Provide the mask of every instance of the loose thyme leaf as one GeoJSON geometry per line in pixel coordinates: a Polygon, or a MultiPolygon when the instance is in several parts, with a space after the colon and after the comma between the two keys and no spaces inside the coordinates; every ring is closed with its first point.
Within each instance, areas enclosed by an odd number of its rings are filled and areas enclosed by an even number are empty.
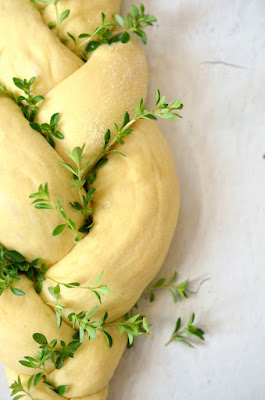
{"type": "Polygon", "coordinates": [[[60,26],[62,22],[69,16],[70,12],[70,10],[68,9],[64,11],[59,15],[58,22],[60,26]]]}

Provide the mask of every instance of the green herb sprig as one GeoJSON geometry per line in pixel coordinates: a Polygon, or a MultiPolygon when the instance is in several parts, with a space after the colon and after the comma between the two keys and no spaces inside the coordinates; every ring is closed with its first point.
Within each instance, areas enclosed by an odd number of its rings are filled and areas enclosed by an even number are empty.
{"type": "Polygon", "coordinates": [[[66,346],[65,342],[61,341],[61,349],[56,349],[57,343],[57,339],[52,340],[49,344],[44,334],[36,333],[33,336],[34,341],[40,345],[40,351],[38,352],[36,357],[26,356],[25,355],[24,360],[20,360],[19,363],[25,367],[40,371],[36,374],[31,375],[28,382],[28,392],[30,389],[31,385],[37,386],[43,377],[43,383],[47,384],[50,388],[58,394],[63,395],[69,387],[66,385],[61,385],[56,388],[51,385],[46,367],[46,362],[49,360],[55,365],[56,369],[61,369],[63,365],[65,360],[69,357],[74,358],[74,352],[80,347],[80,343],[76,341],[70,343],[66,346]]]}
{"type": "Polygon", "coordinates": [[[103,317],[100,321],[91,321],[91,319],[97,311],[98,307],[97,305],[90,313],[83,311],[77,314],[73,313],[68,315],[68,320],[73,323],[73,329],[77,324],[79,327],[79,332],[78,336],[81,343],[84,342],[85,332],[89,340],[92,339],[94,340],[96,337],[97,330],[100,330],[104,335],[108,345],[110,349],[113,344],[113,340],[111,335],[104,329],[114,327],[118,328],[121,336],[125,333],[127,333],[129,346],[133,345],[135,337],[141,335],[145,335],[149,337],[152,337],[150,330],[150,326],[146,318],[140,314],[135,315],[133,316],[128,312],[125,317],[125,321],[121,321],[114,323],[107,323],[108,313],[106,312],[103,317]]]}
{"type": "Polygon", "coordinates": [[[49,123],[38,124],[37,122],[30,122],[30,126],[35,130],[42,134],[50,145],[54,148],[55,148],[55,146],[54,137],[61,140],[64,139],[64,135],[57,129],[58,127],[59,118],[60,114],[56,113],[51,116],[50,121],[49,123]]]}
{"type": "Polygon", "coordinates": [[[152,303],[155,299],[155,295],[154,292],[158,289],[168,289],[170,292],[176,304],[179,298],[183,299],[187,298],[187,294],[186,291],[185,291],[189,283],[188,279],[181,283],[177,285],[174,285],[177,279],[177,273],[175,272],[172,277],[167,282],[167,278],[162,278],[160,279],[152,285],[146,288],[144,292],[149,294],[149,299],[152,303]]]}
{"type": "Polygon", "coordinates": [[[42,134],[51,146],[55,149],[55,143],[53,137],[55,137],[58,139],[64,139],[64,135],[57,130],[60,113],[56,113],[51,116],[50,123],[44,123],[40,125],[35,120],[37,113],[39,109],[39,102],[45,98],[39,95],[35,97],[32,93],[31,87],[35,81],[35,77],[32,77],[28,82],[26,79],[22,80],[18,78],[13,78],[14,84],[19,88],[24,91],[26,96],[19,96],[16,98],[12,92],[11,95],[20,107],[31,127],[32,128],[42,134]]]}
{"type": "MultiPolygon", "coordinates": [[[[85,144],[81,147],[75,147],[71,153],[65,150],[66,153],[70,158],[73,162],[75,166],[75,168],[71,165],[67,163],[59,161],[62,165],[72,172],[74,180],[71,180],[71,184],[74,188],[78,190],[80,202],[70,203],[71,207],[76,210],[82,212],[80,213],[88,219],[93,210],[90,205],[92,199],[96,190],[97,189],[89,189],[85,196],[82,192],[83,187],[87,181],[86,173],[87,169],[91,162],[93,158],[86,162],[83,167],[82,164],[84,157],[84,152],[85,144]]],[[[91,223],[89,227],[91,227],[91,223]]]]}
{"type": "Polygon", "coordinates": [[[108,160],[107,156],[110,154],[118,154],[124,156],[126,155],[116,150],[112,150],[113,146],[118,142],[120,145],[124,145],[124,138],[132,133],[133,129],[130,128],[136,121],[144,119],[155,120],[159,117],[166,120],[173,121],[176,117],[183,118],[175,111],[183,109],[183,105],[180,99],[179,99],[167,104],[165,96],[161,97],[159,89],[157,89],[155,105],[152,110],[145,109],[142,98],[136,105],[134,117],[131,120],[129,113],[126,111],[124,115],[123,123],[120,127],[115,123],[115,127],[116,133],[115,137],[111,140],[110,128],[107,130],[104,137],[104,144],[100,153],[96,156],[95,156],[88,169],[89,179],[96,179],[95,170],[102,167],[108,160]]]}
{"type": "Polygon", "coordinates": [[[35,81],[35,77],[30,78],[29,81],[26,79],[21,79],[14,77],[13,80],[14,84],[20,89],[24,92],[25,96],[21,96],[15,97],[14,93],[12,91],[11,95],[15,101],[16,101],[26,118],[29,122],[33,122],[35,120],[39,107],[39,102],[43,100],[44,98],[43,96],[39,95],[35,96],[32,92],[32,86],[35,81]]]}
{"type": "Polygon", "coordinates": [[[64,135],[58,130],[58,123],[60,114],[56,113],[51,116],[49,123],[38,124],[35,120],[38,111],[40,106],[39,103],[45,98],[40,95],[35,96],[32,92],[32,86],[37,78],[33,77],[28,81],[27,79],[21,79],[14,77],[13,81],[16,86],[24,92],[25,96],[20,96],[16,97],[14,93],[7,90],[4,84],[0,82],[0,93],[8,96],[14,100],[18,105],[32,128],[43,135],[50,145],[55,149],[55,143],[53,137],[55,137],[58,139],[64,139],[64,135]]]}
{"type": "Polygon", "coordinates": [[[20,376],[18,376],[17,380],[15,380],[10,386],[11,391],[12,389],[11,396],[16,396],[12,399],[14,400],[18,400],[26,396],[28,396],[31,400],[35,400],[31,394],[30,393],[30,389],[32,385],[32,382],[34,378],[34,375],[32,379],[32,376],[30,377],[27,383],[27,390],[23,387],[20,376]]]}
{"type": "Polygon", "coordinates": [[[181,323],[181,318],[178,318],[175,328],[169,340],[166,344],[167,345],[174,341],[176,341],[184,344],[188,346],[189,347],[194,348],[194,346],[188,339],[187,341],[187,337],[195,337],[203,341],[205,340],[204,335],[204,331],[200,328],[194,325],[193,324],[195,318],[195,314],[193,313],[185,327],[180,331],[181,323]]]}
{"type": "Polygon", "coordinates": [[[35,290],[37,291],[36,285],[43,280],[41,277],[43,273],[45,273],[47,268],[44,263],[37,271],[36,267],[40,264],[40,259],[33,260],[32,262],[27,261],[24,256],[20,253],[16,251],[12,250],[7,250],[0,246],[0,296],[9,288],[14,295],[19,296],[24,296],[25,292],[18,288],[14,286],[13,287],[14,283],[19,282],[21,274],[25,275],[31,280],[35,282],[35,290]]]}
{"type": "Polygon", "coordinates": [[[46,278],[56,283],[57,285],[53,288],[54,287],[49,288],[51,293],[56,300],[58,301],[58,297],[61,291],[60,286],[63,286],[69,289],[77,288],[80,289],[87,290],[93,293],[101,305],[101,301],[102,303],[101,295],[107,295],[111,293],[111,292],[107,285],[98,285],[102,278],[104,273],[104,271],[103,270],[92,284],[91,286],[81,286],[79,282],[66,283],[58,281],[48,276],[46,276],[46,278]]]}
{"type": "Polygon", "coordinates": [[[74,51],[81,55],[84,61],[87,61],[87,54],[92,52],[98,48],[101,44],[108,44],[110,45],[115,42],[127,43],[131,38],[131,34],[136,34],[142,41],[145,45],[147,42],[147,36],[143,29],[148,26],[153,26],[153,23],[157,21],[156,17],[145,13],[145,8],[143,4],[140,4],[139,8],[133,4],[131,7],[131,11],[124,19],[119,15],[114,15],[116,22],[116,24],[105,22],[105,14],[101,12],[101,25],[91,34],[83,33],[77,38],[84,39],[78,46],[76,38],[72,34],[68,32],[68,36],[72,41],[74,45],[74,51]],[[117,28],[115,32],[108,28],[117,28]]]}
{"type": "MultiPolygon", "coordinates": [[[[83,287],[77,282],[66,284],[56,281],[52,278],[48,278],[58,283],[55,287],[49,287],[48,289],[50,293],[56,301],[56,303],[47,302],[47,305],[52,306],[56,314],[57,324],[60,329],[62,322],[62,315],[64,311],[69,317],[66,310],[64,306],[59,300],[59,296],[61,291],[60,284],[68,288],[76,288],[88,290],[93,293],[96,297],[100,304],[102,303],[101,295],[106,295],[110,294],[110,290],[107,285],[102,285],[96,286],[103,276],[103,271],[101,273],[94,283],[89,287],[83,287]]],[[[98,310],[96,309],[95,313],[98,310]]]]}
{"type": "Polygon", "coordinates": [[[60,28],[62,23],[70,14],[70,9],[65,10],[61,13],[59,14],[58,8],[58,4],[59,0],[38,0],[39,2],[44,3],[48,3],[54,6],[55,10],[56,17],[56,21],[53,21],[48,24],[48,26],[50,29],[55,28],[56,30],[56,35],[59,37],[60,32],[60,28]]]}
{"type": "Polygon", "coordinates": [[[48,187],[48,183],[43,184],[45,185],[40,185],[37,192],[30,195],[28,198],[35,199],[32,204],[34,204],[36,209],[42,209],[53,210],[57,212],[62,218],[66,222],[63,224],[61,224],[55,227],[52,234],[54,236],[61,234],[67,226],[75,236],[75,240],[77,243],[80,239],[75,222],[71,219],[67,217],[66,213],[61,200],[57,200],[56,204],[53,203],[50,197],[49,189],[48,187]]]}
{"type": "MultiPolygon", "coordinates": [[[[68,358],[73,358],[75,353],[81,345],[79,341],[75,340],[66,345],[64,341],[59,342],[56,338],[49,343],[47,339],[44,334],[38,333],[34,333],[33,336],[34,341],[39,344],[39,351],[36,357],[26,356],[25,355],[24,360],[19,361],[21,365],[31,369],[40,370],[37,374],[32,375],[29,380],[27,387],[29,392],[32,382],[36,387],[43,377],[43,383],[47,384],[50,389],[54,390],[57,394],[62,395],[65,393],[68,387],[67,385],[61,385],[56,388],[51,385],[46,367],[47,360],[50,360],[57,370],[61,369],[68,358]]],[[[22,386],[21,382],[17,382],[22,386]]]]}
{"type": "MultiPolygon", "coordinates": [[[[60,328],[62,323],[62,312],[66,314],[69,321],[72,322],[73,330],[78,324],[79,332],[73,337],[79,339],[80,343],[83,343],[86,334],[89,340],[95,340],[97,331],[100,330],[104,335],[107,341],[109,347],[112,347],[113,341],[111,335],[104,329],[115,326],[119,329],[121,335],[127,333],[130,347],[131,345],[132,347],[135,337],[143,334],[151,336],[150,327],[145,317],[140,314],[133,316],[130,313],[126,314],[126,320],[108,324],[106,321],[108,317],[108,313],[106,312],[101,320],[97,321],[91,320],[99,308],[96,306],[91,312],[83,311],[79,313],[68,313],[63,305],[59,300],[60,287],[58,285],[55,287],[49,287],[48,289],[56,301],[56,303],[46,303],[55,309],[58,327],[60,328]]],[[[101,294],[109,294],[109,290],[106,286],[103,291],[100,291],[101,294]]]]}

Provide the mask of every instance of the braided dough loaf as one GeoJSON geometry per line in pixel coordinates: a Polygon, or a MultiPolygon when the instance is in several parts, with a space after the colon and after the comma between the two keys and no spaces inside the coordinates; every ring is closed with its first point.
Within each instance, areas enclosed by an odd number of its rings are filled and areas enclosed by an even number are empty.
{"type": "MultiPolygon", "coordinates": [[[[31,205],[28,196],[37,190],[40,183],[49,182],[51,198],[62,199],[68,215],[82,225],[81,215],[66,205],[77,200],[77,195],[70,185],[71,175],[57,160],[70,161],[65,152],[85,143],[87,158],[100,150],[106,129],[113,127],[114,122],[121,123],[125,111],[134,112],[135,102],[146,96],[148,75],[145,56],[137,41],[132,40],[126,44],[117,43],[99,47],[85,64],[60,41],[45,23],[53,19],[51,5],[44,8],[43,16],[26,0],[0,0],[0,79],[10,91],[20,92],[13,84],[12,77],[29,78],[35,75],[34,92],[45,96],[37,117],[37,123],[47,122],[54,112],[60,112],[59,128],[65,136],[64,140],[56,140],[55,151],[37,131],[32,130],[16,103],[4,96],[0,97],[0,156],[1,162],[0,185],[0,243],[7,248],[19,251],[29,260],[41,257],[49,267],[48,275],[58,281],[77,282],[88,287],[104,269],[103,284],[107,284],[111,291],[110,295],[104,296],[95,318],[101,318],[107,309],[110,322],[119,319],[135,304],[143,291],[159,270],[167,253],[176,224],[179,206],[179,195],[174,162],[169,148],[157,125],[152,121],[142,120],[133,125],[134,132],[126,140],[122,150],[128,157],[110,156],[110,161],[98,173],[95,183],[96,193],[93,199],[94,225],[89,234],[76,245],[68,230],[56,237],[52,237],[53,228],[62,222],[53,211],[37,211],[31,205]]],[[[46,304],[51,298],[46,280],[40,296],[36,294],[31,281],[23,277],[17,286],[27,293],[22,297],[17,297],[7,290],[0,298],[0,317],[2,322],[0,332],[0,361],[8,368],[7,373],[10,383],[20,374],[23,382],[27,382],[31,370],[18,363],[26,355],[34,356],[39,347],[32,339],[33,332],[41,332],[50,340],[57,338],[69,343],[74,332],[66,319],[58,330],[53,310],[46,304]]],[[[65,384],[69,387],[64,397],[77,400],[106,400],[107,386],[126,346],[126,335],[120,336],[116,327],[108,330],[113,338],[113,347],[109,349],[101,332],[94,341],[85,341],[73,358],[66,361],[62,369],[56,370],[49,364],[50,380],[55,387],[65,384]]],[[[94,31],[103,10],[108,20],[119,10],[119,0],[62,0],[58,5],[63,9],[70,8],[69,26],[62,30],[62,38],[68,30],[76,34],[94,31]]],[[[96,305],[96,297],[86,291],[61,289],[61,300],[69,313],[90,310],[96,305]]],[[[40,400],[58,400],[63,398],[40,383],[31,393],[40,400]]]]}

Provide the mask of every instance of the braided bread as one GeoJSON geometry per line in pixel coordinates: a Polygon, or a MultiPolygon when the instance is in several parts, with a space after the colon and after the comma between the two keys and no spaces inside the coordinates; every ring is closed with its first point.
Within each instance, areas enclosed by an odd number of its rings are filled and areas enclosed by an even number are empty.
{"type": "MultiPolygon", "coordinates": [[[[68,204],[78,201],[78,193],[69,183],[73,174],[57,161],[73,162],[66,153],[86,143],[85,161],[101,150],[105,131],[115,123],[121,124],[125,111],[133,114],[136,101],[146,97],[148,75],[146,58],[139,43],[133,38],[127,44],[119,43],[99,46],[85,63],[67,47],[70,43],[63,44],[46,24],[53,19],[54,7],[40,3],[43,10],[42,14],[27,0],[0,0],[0,78],[8,90],[20,95],[20,90],[13,84],[13,77],[36,77],[33,91],[45,97],[36,118],[38,124],[46,123],[55,111],[60,112],[59,127],[64,136],[63,140],[55,139],[55,149],[29,125],[18,105],[9,97],[0,95],[0,157],[1,161],[0,184],[0,244],[7,249],[15,249],[31,261],[39,257],[48,265],[48,276],[57,281],[78,282],[83,286],[88,286],[104,271],[102,280],[112,292],[103,298],[93,318],[99,321],[108,311],[108,321],[115,322],[133,307],[148,284],[158,272],[168,251],[177,220],[179,205],[179,195],[174,163],[169,147],[155,122],[142,119],[133,125],[134,134],[127,137],[123,148],[126,158],[110,154],[108,163],[98,171],[96,180],[92,185],[97,189],[93,199],[94,223],[88,235],[80,234],[81,242],[74,242],[71,230],[66,230],[56,237],[52,236],[53,228],[61,223],[60,216],[54,212],[37,210],[31,204],[29,195],[37,190],[40,183],[48,181],[51,198],[62,200],[67,215],[80,226],[84,218],[68,204]]],[[[29,380],[30,370],[18,362],[26,355],[35,356],[39,346],[31,339],[34,332],[41,332],[50,341],[57,337],[67,343],[72,340],[73,326],[65,316],[59,330],[53,310],[47,303],[52,301],[48,280],[44,281],[41,293],[37,295],[32,281],[23,276],[15,286],[25,292],[25,296],[15,296],[7,289],[0,298],[0,319],[5,322],[0,329],[0,360],[6,367],[10,383],[20,375],[23,385],[29,380]]],[[[128,342],[126,335],[120,336],[118,329],[114,326],[106,329],[113,339],[113,346],[108,348],[103,332],[99,332],[95,340],[85,341],[72,358],[67,359],[62,369],[56,369],[52,363],[46,366],[52,386],[69,385],[63,397],[78,400],[103,400],[107,398],[108,384],[128,342]]],[[[119,10],[120,0],[63,0],[58,3],[59,10],[72,9],[69,19],[61,30],[61,39],[66,39],[68,30],[77,35],[82,32],[92,32],[99,24],[100,14],[104,12],[108,21],[112,21],[112,15],[119,10]]],[[[60,298],[68,314],[92,309],[99,303],[94,294],[84,290],[71,290],[61,287],[60,298]]],[[[34,399],[42,400],[62,398],[41,381],[31,392],[34,399]]]]}

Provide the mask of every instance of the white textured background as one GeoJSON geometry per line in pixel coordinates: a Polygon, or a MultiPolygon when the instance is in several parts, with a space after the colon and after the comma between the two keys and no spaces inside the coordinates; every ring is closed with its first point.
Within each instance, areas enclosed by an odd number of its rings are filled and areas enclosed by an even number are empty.
{"type": "MultiPolygon", "coordinates": [[[[153,324],[154,341],[139,339],[135,348],[126,352],[111,383],[109,400],[193,400],[265,400],[265,352],[264,343],[265,321],[264,313],[265,307],[265,231],[264,208],[265,184],[264,180],[265,162],[262,158],[265,148],[265,0],[200,0],[145,0],[146,7],[159,18],[159,22],[150,34],[150,39],[146,48],[150,65],[150,103],[157,87],[171,98],[181,97],[185,106],[183,112],[184,119],[171,123],[165,121],[159,122],[173,150],[178,170],[182,201],[179,223],[170,251],[160,275],[169,277],[177,268],[181,280],[187,277],[194,279],[210,278],[201,288],[198,294],[190,297],[187,301],[175,305],[168,293],[161,293],[152,306],[145,300],[140,302],[141,310],[148,315],[153,324]],[[165,348],[164,344],[169,337],[178,316],[186,320],[194,310],[196,314],[196,321],[206,332],[206,342],[194,351],[175,342],[165,348]]],[[[8,400],[9,396],[2,368],[0,368],[1,378],[0,400],[8,400]]],[[[125,10],[131,2],[126,0],[124,6],[125,10]]]]}

